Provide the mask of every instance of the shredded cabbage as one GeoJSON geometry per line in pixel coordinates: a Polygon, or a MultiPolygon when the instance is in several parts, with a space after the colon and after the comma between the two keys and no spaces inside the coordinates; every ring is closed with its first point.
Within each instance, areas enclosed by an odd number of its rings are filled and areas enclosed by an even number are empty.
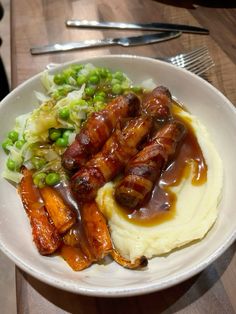
{"type": "Polygon", "coordinates": [[[40,105],[31,112],[18,116],[15,121],[14,131],[18,133],[18,139],[9,144],[7,143],[4,148],[8,154],[8,158],[16,165],[15,170],[6,164],[3,173],[5,178],[19,184],[22,177],[20,170],[22,165],[34,170],[35,173],[42,172],[56,171],[63,172],[61,161],[61,156],[67,147],[58,146],[55,138],[54,140],[49,133],[54,130],[58,130],[62,139],[69,145],[73,142],[82,125],[91,113],[102,110],[110,99],[126,91],[132,91],[132,82],[124,73],[118,72],[112,73],[108,68],[97,68],[91,64],[84,65],[73,65],[59,73],[53,75],[46,71],[42,72],[41,81],[46,92],[33,91],[40,105]],[[34,158],[45,160],[38,170],[34,163],[34,158]]]}

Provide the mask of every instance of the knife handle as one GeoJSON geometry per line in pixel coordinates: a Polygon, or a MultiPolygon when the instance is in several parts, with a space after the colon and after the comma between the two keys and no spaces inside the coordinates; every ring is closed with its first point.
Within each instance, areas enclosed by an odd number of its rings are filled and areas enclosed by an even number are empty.
{"type": "Polygon", "coordinates": [[[141,27],[137,24],[130,23],[112,22],[101,22],[97,21],[79,20],[67,20],[66,22],[66,26],[71,27],[89,28],[93,28],[98,29],[98,28],[107,29],[140,29],[141,27]]]}

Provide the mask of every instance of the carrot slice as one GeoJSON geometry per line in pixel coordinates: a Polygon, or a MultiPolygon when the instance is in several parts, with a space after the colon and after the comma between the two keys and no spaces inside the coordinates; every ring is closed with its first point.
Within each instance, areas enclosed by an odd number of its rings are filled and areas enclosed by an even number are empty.
{"type": "Polygon", "coordinates": [[[91,248],[93,254],[97,261],[101,259],[109,253],[112,249],[112,245],[108,228],[104,217],[97,205],[96,202],[91,202],[89,203],[85,203],[81,208],[81,212],[82,224],[89,244],[91,248]]]}
{"type": "Polygon", "coordinates": [[[83,252],[79,246],[78,247],[74,247],[63,244],[60,251],[60,254],[63,258],[69,265],[73,270],[78,271],[82,270],[90,266],[92,262],[83,252]]]}
{"type": "Polygon", "coordinates": [[[22,173],[23,173],[23,177],[19,185],[19,192],[24,207],[29,218],[32,230],[33,239],[40,254],[45,255],[51,254],[57,250],[60,245],[61,239],[59,234],[53,223],[51,222],[47,212],[44,207],[40,196],[39,190],[34,186],[32,176],[32,172],[26,168],[23,168],[22,173]]]}
{"type": "Polygon", "coordinates": [[[46,209],[48,212],[56,228],[58,229],[59,233],[63,233],[69,229],[70,229],[72,225],[76,222],[76,214],[64,201],[55,189],[52,188],[47,186],[48,187],[45,187],[40,189],[40,193],[43,199],[46,209]]]}
{"type": "Polygon", "coordinates": [[[148,261],[146,257],[144,256],[140,256],[142,257],[138,258],[132,262],[129,260],[128,260],[121,256],[119,252],[115,249],[113,249],[111,253],[112,258],[119,264],[124,267],[130,269],[136,269],[145,267],[148,265],[148,261]]]}

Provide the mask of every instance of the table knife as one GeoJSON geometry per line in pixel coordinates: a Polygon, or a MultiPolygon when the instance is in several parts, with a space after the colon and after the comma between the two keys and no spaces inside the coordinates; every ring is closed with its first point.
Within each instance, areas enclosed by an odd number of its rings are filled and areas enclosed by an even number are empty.
{"type": "Polygon", "coordinates": [[[86,48],[98,47],[118,45],[126,47],[130,46],[134,46],[150,44],[156,43],[176,38],[180,36],[182,32],[161,32],[163,33],[152,34],[139,36],[129,37],[112,38],[98,39],[90,40],[90,39],[82,41],[77,42],[57,43],[39,47],[34,47],[30,49],[32,55],[41,54],[57,52],[61,52],[86,48]]]}
{"type": "Polygon", "coordinates": [[[66,25],[70,27],[87,28],[91,28],[96,29],[100,28],[105,29],[111,29],[134,30],[138,30],[161,31],[179,31],[188,33],[209,34],[209,30],[200,27],[187,25],[178,24],[160,23],[132,23],[110,22],[101,22],[97,21],[79,20],[67,20],[66,25]]]}

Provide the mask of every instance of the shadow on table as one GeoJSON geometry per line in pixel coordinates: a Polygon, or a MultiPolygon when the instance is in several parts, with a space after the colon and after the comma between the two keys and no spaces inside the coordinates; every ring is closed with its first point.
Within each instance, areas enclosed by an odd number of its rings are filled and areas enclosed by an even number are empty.
{"type": "MultiPolygon", "coordinates": [[[[9,87],[8,82],[4,65],[0,53],[0,102],[9,92],[9,87]]],[[[1,20],[4,14],[4,11],[1,2],[0,3],[0,20],[1,20]]],[[[1,37],[0,40],[0,47],[2,43],[1,37]]]]}
{"type": "MultiPolygon", "coordinates": [[[[171,288],[158,292],[136,297],[118,298],[99,298],[82,296],[60,290],[47,285],[24,273],[22,274],[34,291],[31,299],[38,294],[45,298],[55,310],[55,306],[60,309],[70,313],[97,313],[101,314],[120,313],[141,313],[156,314],[165,312],[166,313],[175,313],[186,307],[204,295],[210,289],[215,285],[219,285],[221,289],[214,289],[215,305],[211,304],[211,308],[218,307],[217,298],[221,299],[224,298],[222,291],[225,291],[221,287],[221,283],[219,279],[226,269],[234,255],[236,247],[236,243],[234,243],[228,250],[211,265],[199,274],[188,280],[171,288]],[[217,294],[219,291],[219,297],[217,294]]],[[[22,307],[19,295],[18,306],[19,313],[22,313],[22,307]]],[[[206,306],[205,310],[207,311],[207,304],[209,307],[209,299],[205,298],[206,306]]],[[[202,299],[201,304],[204,308],[204,302],[202,299]]],[[[219,307],[217,313],[223,310],[219,307]]]]}
{"type": "Polygon", "coordinates": [[[152,1],[158,2],[165,3],[163,4],[171,5],[188,9],[193,9],[197,7],[198,6],[212,7],[217,8],[236,8],[236,1],[234,0],[229,1],[215,0],[214,1],[210,0],[182,0],[178,1],[174,0],[154,0],[152,1]]]}

